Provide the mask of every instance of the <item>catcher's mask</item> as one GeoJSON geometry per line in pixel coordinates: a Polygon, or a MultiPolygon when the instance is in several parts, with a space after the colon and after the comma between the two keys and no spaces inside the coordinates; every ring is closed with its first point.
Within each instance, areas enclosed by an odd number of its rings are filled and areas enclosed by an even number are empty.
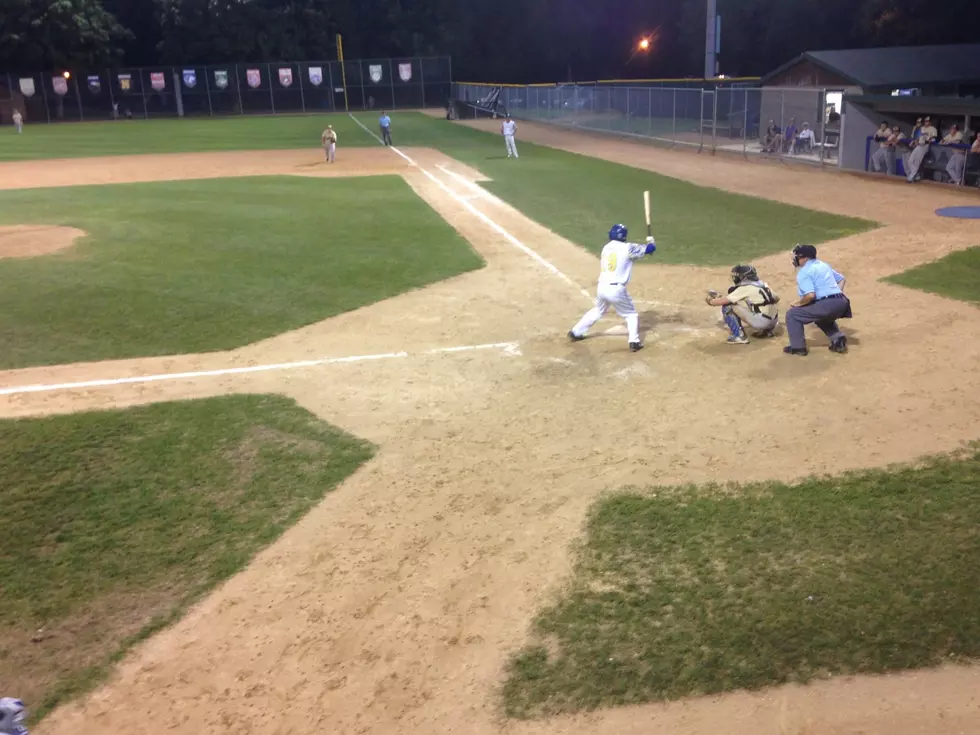
{"type": "Polygon", "coordinates": [[[26,713],[26,709],[22,701],[14,698],[4,697],[0,697],[0,732],[4,735],[27,735],[28,731],[25,725],[26,713]]]}
{"type": "Polygon", "coordinates": [[[752,265],[740,264],[732,268],[731,275],[733,283],[737,286],[744,282],[750,282],[759,280],[756,269],[752,265]]]}
{"type": "Polygon", "coordinates": [[[794,267],[800,267],[800,258],[816,259],[817,255],[817,251],[815,247],[811,245],[797,244],[793,251],[793,263],[794,267]]]}

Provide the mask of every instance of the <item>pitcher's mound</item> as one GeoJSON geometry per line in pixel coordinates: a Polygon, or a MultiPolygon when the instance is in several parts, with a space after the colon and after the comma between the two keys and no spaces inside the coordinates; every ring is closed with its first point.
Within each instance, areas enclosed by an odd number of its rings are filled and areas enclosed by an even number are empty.
{"type": "Polygon", "coordinates": [[[76,239],[87,235],[84,231],[70,227],[47,225],[15,225],[13,226],[0,226],[0,258],[15,258],[41,256],[71,247],[76,239]]]}

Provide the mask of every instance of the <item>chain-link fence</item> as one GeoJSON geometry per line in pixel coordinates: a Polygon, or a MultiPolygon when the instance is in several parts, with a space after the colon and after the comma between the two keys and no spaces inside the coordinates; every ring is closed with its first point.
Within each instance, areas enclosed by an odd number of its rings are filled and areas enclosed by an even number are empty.
{"type": "Polygon", "coordinates": [[[826,111],[826,91],[822,89],[780,88],[714,85],[708,88],[650,86],[629,87],[618,84],[501,86],[458,83],[454,85],[456,98],[478,108],[489,101],[498,113],[508,113],[519,119],[547,122],[589,131],[606,132],[656,141],[667,145],[694,147],[701,151],[723,151],[743,154],[785,157],[820,164],[836,165],[841,125],[826,111]]]}
{"type": "Polygon", "coordinates": [[[452,74],[450,57],[417,58],[294,62],[84,70],[26,73],[0,73],[0,116],[7,122],[15,108],[30,122],[50,122],[136,118],[325,112],[352,109],[400,109],[445,106],[451,94],[452,74]]]}

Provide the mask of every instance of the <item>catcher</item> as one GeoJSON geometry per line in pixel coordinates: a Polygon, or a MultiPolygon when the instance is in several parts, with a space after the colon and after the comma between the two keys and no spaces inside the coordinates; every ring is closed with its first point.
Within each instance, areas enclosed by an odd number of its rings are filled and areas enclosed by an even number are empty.
{"type": "Polygon", "coordinates": [[[728,344],[749,344],[744,325],[747,324],[756,338],[771,338],[778,323],[778,311],[775,305],[779,303],[779,297],[774,295],[767,283],[759,279],[755,266],[740,264],[732,268],[731,275],[734,285],[728,289],[727,296],[722,296],[716,291],[709,291],[705,301],[709,306],[721,306],[724,321],[730,333],[727,339],[728,344]]]}

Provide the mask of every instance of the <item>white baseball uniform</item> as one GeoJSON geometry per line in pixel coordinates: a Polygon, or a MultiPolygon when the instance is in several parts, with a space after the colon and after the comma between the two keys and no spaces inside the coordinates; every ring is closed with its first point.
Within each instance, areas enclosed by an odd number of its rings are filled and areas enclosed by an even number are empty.
{"type": "Polygon", "coordinates": [[[512,120],[502,122],[502,133],[504,137],[507,151],[507,157],[519,158],[517,150],[515,138],[516,130],[516,122],[512,120]]]}
{"type": "Polygon", "coordinates": [[[588,331],[606,312],[611,305],[625,321],[628,331],[628,340],[630,344],[639,342],[638,315],[626,288],[631,276],[632,268],[635,261],[647,254],[647,245],[624,242],[614,240],[605,245],[600,255],[601,269],[598,282],[595,306],[586,313],[571,331],[577,337],[584,337],[588,331]]]}
{"type": "Polygon", "coordinates": [[[23,126],[23,118],[20,112],[17,111],[12,114],[12,120],[15,126],[16,130],[18,134],[22,132],[23,126]]]}

